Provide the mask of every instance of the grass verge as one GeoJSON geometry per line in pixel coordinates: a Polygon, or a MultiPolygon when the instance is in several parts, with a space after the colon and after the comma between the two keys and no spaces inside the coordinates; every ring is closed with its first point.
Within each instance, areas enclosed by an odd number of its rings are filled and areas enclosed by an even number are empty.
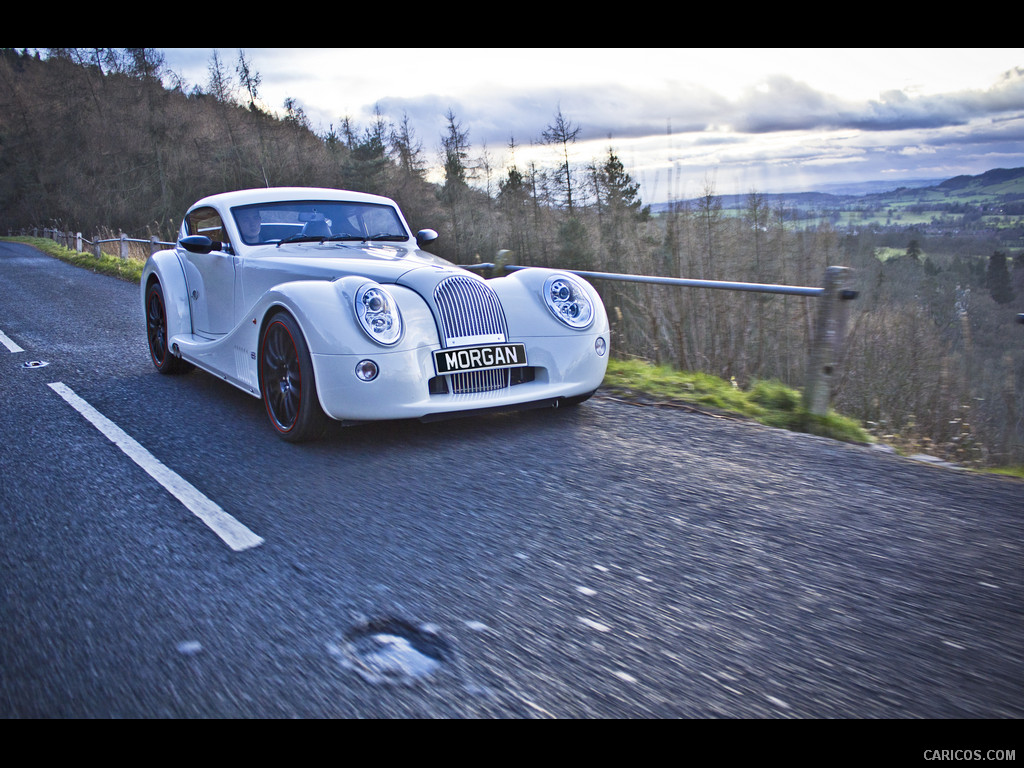
{"type": "Polygon", "coordinates": [[[679,403],[715,413],[741,416],[769,426],[818,435],[853,443],[870,443],[875,441],[864,428],[853,419],[831,412],[826,416],[816,416],[803,409],[801,396],[798,391],[773,380],[756,381],[748,390],[741,389],[732,383],[704,373],[686,372],[637,360],[621,360],[611,359],[604,382],[604,390],[627,399],[652,398],[659,401],[679,403]]]}
{"type": "Polygon", "coordinates": [[[136,284],[140,281],[144,263],[136,258],[123,258],[105,253],[98,258],[93,253],[81,252],[66,248],[47,238],[31,237],[3,237],[5,241],[25,243],[51,256],[74,265],[91,271],[116,277],[136,284]]]}
{"type": "Polygon", "coordinates": [[[1009,467],[999,467],[986,470],[989,472],[995,474],[1008,476],[1020,479],[1024,479],[1024,466],[1011,466],[1009,467]]]}

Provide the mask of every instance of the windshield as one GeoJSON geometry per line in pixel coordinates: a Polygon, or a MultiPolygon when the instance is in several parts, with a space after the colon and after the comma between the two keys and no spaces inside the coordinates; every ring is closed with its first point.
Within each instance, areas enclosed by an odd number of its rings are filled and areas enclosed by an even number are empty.
{"type": "Polygon", "coordinates": [[[330,201],[292,201],[286,202],[263,203],[233,208],[232,213],[244,243],[248,245],[289,242],[316,241],[357,241],[374,240],[407,241],[410,237],[396,210],[387,205],[330,201]]]}

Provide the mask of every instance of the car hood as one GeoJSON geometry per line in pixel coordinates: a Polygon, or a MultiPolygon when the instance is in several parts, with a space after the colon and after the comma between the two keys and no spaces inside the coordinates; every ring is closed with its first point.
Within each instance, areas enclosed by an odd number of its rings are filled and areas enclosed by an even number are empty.
{"type": "Polygon", "coordinates": [[[412,289],[430,303],[434,289],[443,279],[457,274],[482,279],[472,273],[428,252],[404,246],[381,245],[368,247],[331,243],[300,243],[265,249],[245,259],[242,281],[245,306],[249,305],[274,286],[298,280],[332,280],[352,276],[362,277],[383,284],[398,284],[412,289]]]}
{"type": "Polygon", "coordinates": [[[331,280],[352,275],[364,277],[383,283],[398,283],[403,275],[411,271],[444,272],[463,272],[449,261],[422,250],[405,246],[377,245],[366,246],[341,243],[300,243],[264,248],[245,259],[245,271],[260,283],[276,283],[302,279],[320,279],[331,280]],[[262,273],[267,279],[256,277],[262,273]]]}

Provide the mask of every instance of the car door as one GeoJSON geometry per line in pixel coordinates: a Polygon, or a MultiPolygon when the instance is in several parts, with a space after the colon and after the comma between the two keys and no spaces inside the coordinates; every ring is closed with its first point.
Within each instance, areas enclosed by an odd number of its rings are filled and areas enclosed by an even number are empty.
{"type": "Polygon", "coordinates": [[[190,212],[186,218],[186,228],[189,235],[205,235],[215,242],[214,248],[208,253],[196,253],[182,249],[194,332],[208,336],[220,336],[230,331],[234,323],[235,259],[228,244],[228,238],[219,213],[214,208],[200,208],[190,212]]]}

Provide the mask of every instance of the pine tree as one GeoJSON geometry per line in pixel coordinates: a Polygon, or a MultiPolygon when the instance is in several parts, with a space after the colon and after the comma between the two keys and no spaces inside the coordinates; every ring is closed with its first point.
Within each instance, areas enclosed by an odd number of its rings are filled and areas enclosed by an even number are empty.
{"type": "Polygon", "coordinates": [[[641,211],[641,200],[638,194],[640,185],[632,179],[615,153],[613,149],[609,148],[607,158],[601,169],[602,190],[604,194],[604,204],[610,211],[627,213],[639,218],[641,211]]]}
{"type": "Polygon", "coordinates": [[[630,234],[635,231],[636,222],[642,217],[638,183],[634,182],[613,150],[609,148],[606,160],[599,168],[594,169],[595,183],[600,220],[600,229],[602,240],[612,262],[617,269],[624,268],[619,259],[625,247],[625,243],[630,234]]]}
{"type": "Polygon", "coordinates": [[[448,214],[455,260],[460,260],[464,255],[468,214],[467,208],[468,180],[469,134],[457,119],[453,111],[449,109],[445,116],[447,121],[446,133],[442,137],[442,159],[445,178],[439,197],[448,214]]]}
{"type": "Polygon", "coordinates": [[[986,285],[993,299],[1000,304],[1006,304],[1013,300],[1014,296],[1010,281],[1010,276],[1007,264],[1007,258],[1004,253],[997,251],[990,256],[986,273],[986,285]]]}

